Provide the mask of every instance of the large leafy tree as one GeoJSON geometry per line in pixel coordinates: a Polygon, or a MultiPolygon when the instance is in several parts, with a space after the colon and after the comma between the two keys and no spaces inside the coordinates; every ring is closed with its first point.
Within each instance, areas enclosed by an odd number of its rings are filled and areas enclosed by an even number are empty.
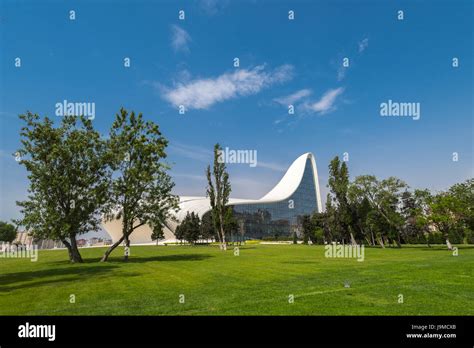
{"type": "Polygon", "coordinates": [[[459,202],[459,206],[458,215],[461,222],[468,231],[473,232],[474,230],[474,179],[471,178],[462,183],[455,184],[449,189],[449,193],[457,198],[459,202]]]}
{"type": "Polygon", "coordinates": [[[414,242],[422,240],[425,240],[430,247],[428,235],[430,233],[429,224],[429,209],[428,202],[431,196],[430,191],[417,189],[412,192],[407,190],[402,193],[401,213],[404,220],[404,234],[406,239],[405,242],[414,242]]]}
{"type": "Polygon", "coordinates": [[[373,209],[377,211],[378,217],[373,216],[371,221],[380,221],[379,217],[383,218],[389,227],[387,235],[389,239],[396,242],[399,247],[401,246],[401,238],[403,231],[404,220],[399,210],[402,195],[408,186],[402,180],[392,177],[379,181],[374,175],[364,175],[357,177],[354,181],[352,191],[368,200],[373,209]]]}
{"type": "Polygon", "coordinates": [[[109,175],[105,145],[100,136],[93,128],[92,121],[84,117],[64,116],[59,127],[54,127],[53,121],[46,117],[42,119],[37,115],[29,112],[19,118],[25,122],[20,133],[22,147],[17,151],[20,158],[19,164],[26,166],[29,182],[28,199],[17,203],[21,208],[22,218],[16,222],[25,227],[35,239],[49,239],[61,241],[67,248],[71,262],[83,262],[76,243],[76,235],[100,229],[100,213],[107,197],[107,189],[109,182],[109,175]]]}
{"type": "Polygon", "coordinates": [[[430,197],[429,203],[430,211],[429,220],[442,234],[446,242],[447,248],[451,251],[453,247],[450,240],[451,236],[460,235],[461,237],[465,234],[467,226],[464,220],[467,214],[466,207],[460,197],[449,191],[447,192],[441,192],[430,197]]]}
{"type": "Polygon", "coordinates": [[[221,157],[222,149],[220,145],[216,144],[214,147],[214,159],[212,173],[210,165],[207,167],[206,172],[207,182],[208,180],[207,195],[210,200],[212,217],[214,226],[220,245],[220,250],[227,250],[227,246],[225,228],[225,219],[229,209],[232,209],[227,206],[231,190],[231,186],[225,164],[221,157]]]}
{"type": "MultiPolygon", "coordinates": [[[[110,131],[110,138],[108,142],[108,147],[112,158],[113,180],[110,188],[108,209],[105,215],[105,220],[116,219],[122,219],[122,236],[104,254],[102,261],[106,261],[113,250],[123,242],[128,249],[130,245],[130,235],[138,228],[146,224],[150,226],[153,232],[161,229],[166,219],[173,217],[173,212],[178,210],[178,197],[172,194],[174,184],[168,173],[169,166],[164,162],[166,155],[165,151],[168,141],[164,138],[156,124],[150,121],[144,121],[141,113],[137,115],[133,112],[128,113],[123,107],[117,115],[110,131]]],[[[126,252],[124,259],[129,259],[126,252]]]]}
{"type": "Polygon", "coordinates": [[[0,241],[10,243],[14,241],[16,237],[17,232],[17,228],[13,225],[6,222],[0,221],[0,241]]]}

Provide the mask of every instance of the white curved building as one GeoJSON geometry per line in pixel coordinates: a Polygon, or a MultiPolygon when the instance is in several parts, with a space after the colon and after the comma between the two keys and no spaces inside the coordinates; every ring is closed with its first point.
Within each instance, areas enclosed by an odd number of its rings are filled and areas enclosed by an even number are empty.
{"type": "MultiPolygon", "coordinates": [[[[265,236],[284,235],[290,235],[295,232],[299,233],[301,216],[322,211],[317,168],[314,155],[306,153],[296,159],[279,182],[271,191],[261,198],[256,200],[229,198],[229,205],[233,208],[234,216],[240,223],[245,238],[261,238],[265,236]]],[[[180,209],[176,215],[177,221],[182,221],[188,212],[195,212],[201,217],[211,209],[209,199],[204,197],[181,196],[179,205],[180,209]]],[[[132,232],[130,240],[132,244],[141,244],[152,243],[151,236],[152,232],[149,226],[145,225],[132,232]]],[[[114,242],[121,238],[121,219],[107,222],[103,222],[103,226],[114,242]]],[[[165,242],[175,241],[174,231],[177,226],[177,222],[167,221],[164,232],[165,236],[165,242]]]]}

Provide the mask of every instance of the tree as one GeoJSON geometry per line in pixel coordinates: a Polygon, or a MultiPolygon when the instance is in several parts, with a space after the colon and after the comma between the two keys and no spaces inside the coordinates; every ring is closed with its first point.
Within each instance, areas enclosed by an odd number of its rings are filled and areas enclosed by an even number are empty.
{"type": "Polygon", "coordinates": [[[442,233],[444,239],[449,250],[453,249],[450,239],[450,235],[455,232],[462,230],[463,226],[461,219],[463,209],[461,201],[454,195],[448,192],[441,192],[431,197],[429,203],[431,213],[429,217],[430,222],[434,224],[438,230],[442,233]]]}
{"type": "Polygon", "coordinates": [[[0,221],[0,241],[10,243],[14,241],[16,237],[17,233],[17,228],[13,225],[6,222],[0,221]]]}
{"type": "Polygon", "coordinates": [[[460,221],[464,226],[465,230],[470,232],[471,234],[474,230],[474,179],[471,178],[462,183],[454,184],[449,190],[450,194],[457,198],[458,202],[458,214],[460,221]]]}
{"type": "Polygon", "coordinates": [[[428,218],[430,213],[428,203],[431,196],[430,192],[427,190],[421,190],[417,189],[412,192],[408,191],[403,192],[402,197],[401,214],[405,222],[404,227],[404,233],[407,242],[422,240],[426,240],[428,247],[430,247],[429,239],[427,235],[430,233],[429,224],[429,220],[428,218]]]}
{"type": "Polygon", "coordinates": [[[201,234],[202,238],[207,240],[216,238],[216,233],[214,227],[212,216],[212,213],[209,211],[204,214],[203,215],[201,219],[201,234]]]}
{"type": "Polygon", "coordinates": [[[297,239],[298,241],[296,231],[293,231],[292,235],[293,237],[293,244],[297,244],[297,239]]]}
{"type": "Polygon", "coordinates": [[[227,207],[225,210],[224,221],[224,231],[226,235],[226,241],[231,240],[232,244],[234,243],[234,235],[238,234],[239,232],[239,226],[238,222],[234,216],[233,212],[231,207],[227,207]]]}
{"type": "MultiPolygon", "coordinates": [[[[399,211],[399,207],[401,203],[401,197],[402,193],[408,186],[401,180],[394,177],[390,177],[381,181],[377,180],[376,176],[370,175],[365,175],[361,176],[358,176],[354,181],[352,190],[357,194],[367,199],[370,204],[387,223],[390,226],[388,238],[396,242],[399,248],[401,245],[401,238],[404,221],[399,211]]],[[[372,221],[380,221],[378,218],[372,221]]]]}
{"type": "Polygon", "coordinates": [[[185,239],[185,226],[181,223],[177,225],[175,231],[175,235],[176,239],[180,241],[180,244],[182,244],[185,239]]]}
{"type": "Polygon", "coordinates": [[[341,225],[338,220],[337,210],[332,202],[332,198],[330,194],[328,194],[327,197],[325,209],[325,217],[324,230],[326,239],[330,241],[334,241],[341,240],[344,236],[341,225]]]}
{"type": "Polygon", "coordinates": [[[313,226],[310,215],[303,215],[301,221],[302,230],[303,236],[303,244],[308,244],[309,239],[313,240],[313,235],[314,231],[313,226]]]}
{"type": "Polygon", "coordinates": [[[76,236],[87,232],[100,230],[100,215],[106,199],[109,176],[105,146],[98,133],[93,128],[92,121],[84,117],[64,116],[59,127],[54,127],[52,120],[46,117],[42,119],[36,114],[29,113],[19,116],[25,123],[20,132],[22,146],[17,153],[21,158],[19,162],[28,171],[29,187],[28,200],[16,203],[21,207],[22,218],[16,223],[25,227],[30,235],[38,239],[46,239],[59,240],[67,247],[70,262],[83,262],[76,243],[76,236]]]}
{"type": "MultiPolygon", "coordinates": [[[[157,124],[150,121],[144,121],[141,113],[137,115],[133,112],[129,113],[122,107],[111,128],[108,146],[111,159],[111,166],[114,172],[114,178],[110,187],[108,211],[105,216],[105,220],[122,219],[122,237],[106,251],[101,261],[106,261],[113,250],[124,241],[128,249],[130,245],[130,236],[138,227],[148,224],[154,232],[161,229],[166,219],[173,218],[172,212],[178,210],[178,197],[171,193],[174,184],[168,173],[169,166],[163,161],[166,157],[165,150],[168,142],[162,135],[157,124]]],[[[123,260],[128,260],[127,252],[123,260]]]]}
{"type": "Polygon", "coordinates": [[[156,241],[156,245],[158,245],[158,242],[159,240],[164,238],[164,225],[162,224],[160,224],[155,227],[152,232],[151,239],[156,241]]]}
{"type": "Polygon", "coordinates": [[[311,223],[313,231],[314,232],[310,235],[310,239],[313,244],[322,244],[325,240],[325,235],[324,231],[325,227],[326,214],[324,213],[315,212],[311,217],[311,223]]]}
{"type": "Polygon", "coordinates": [[[328,185],[336,203],[337,203],[337,223],[338,221],[344,234],[347,234],[350,239],[352,244],[357,244],[354,235],[354,213],[353,209],[349,203],[348,197],[349,185],[349,174],[347,166],[345,162],[340,163],[340,161],[337,155],[330,163],[329,168],[329,174],[328,185]]]}
{"type": "Polygon", "coordinates": [[[181,239],[185,240],[191,244],[195,244],[201,237],[201,225],[200,220],[198,215],[193,212],[189,213],[189,211],[186,216],[176,229],[179,229],[178,233],[181,239]]]}
{"type": "Polygon", "coordinates": [[[226,167],[222,157],[222,147],[217,143],[214,147],[214,156],[213,169],[212,173],[209,165],[207,168],[206,172],[207,182],[208,180],[207,195],[210,200],[212,217],[217,236],[219,241],[221,250],[227,250],[226,235],[224,221],[227,211],[232,208],[227,206],[231,189],[228,173],[226,171],[226,167]]]}

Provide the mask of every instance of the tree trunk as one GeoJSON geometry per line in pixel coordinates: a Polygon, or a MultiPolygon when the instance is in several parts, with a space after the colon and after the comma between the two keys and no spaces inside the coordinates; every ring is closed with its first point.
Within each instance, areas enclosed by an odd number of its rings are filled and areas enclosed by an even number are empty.
{"type": "Polygon", "coordinates": [[[379,244],[383,247],[381,248],[385,248],[384,241],[383,242],[383,237],[380,237],[379,240],[379,244]]]}
{"type": "Polygon", "coordinates": [[[353,246],[358,244],[357,243],[354,237],[352,232],[350,232],[351,243],[353,246]]]}
{"type": "Polygon", "coordinates": [[[222,227],[221,226],[222,240],[222,250],[226,251],[227,250],[227,246],[226,242],[225,233],[222,227]]]}
{"type": "Polygon", "coordinates": [[[68,251],[69,257],[71,263],[83,263],[83,261],[78,249],[76,240],[74,235],[70,235],[70,241],[69,243],[66,239],[62,240],[63,243],[66,247],[68,251]]]}
{"type": "Polygon", "coordinates": [[[221,243],[221,250],[227,250],[227,246],[225,236],[225,232],[224,232],[222,211],[220,211],[218,212],[219,216],[219,224],[221,243]]]}
{"type": "Polygon", "coordinates": [[[125,237],[125,248],[124,257],[124,261],[128,261],[129,257],[129,254],[130,242],[128,233],[125,237]]]}
{"type": "Polygon", "coordinates": [[[453,247],[448,238],[446,238],[446,243],[448,250],[453,250],[453,247]]]}
{"type": "Polygon", "coordinates": [[[395,241],[397,245],[398,248],[401,248],[401,244],[400,235],[399,233],[397,236],[397,240],[396,238],[395,241]]]}
{"type": "Polygon", "coordinates": [[[115,248],[123,242],[124,238],[124,236],[122,236],[119,240],[109,247],[109,248],[104,254],[100,262],[104,262],[107,261],[110,254],[115,248]]]}

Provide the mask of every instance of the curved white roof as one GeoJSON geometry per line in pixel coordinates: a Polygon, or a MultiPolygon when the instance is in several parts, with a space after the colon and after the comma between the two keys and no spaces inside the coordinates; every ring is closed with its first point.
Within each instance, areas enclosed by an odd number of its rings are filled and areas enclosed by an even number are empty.
{"type": "MultiPolygon", "coordinates": [[[[285,174],[275,187],[268,193],[261,198],[256,200],[247,199],[229,198],[229,205],[271,203],[286,200],[296,191],[302,180],[306,166],[307,160],[310,159],[312,167],[315,184],[318,211],[321,212],[321,202],[317,169],[314,157],[311,153],[305,153],[297,158],[290,166],[285,174]]],[[[180,222],[183,220],[188,212],[193,212],[201,216],[211,209],[209,198],[205,197],[191,196],[181,196],[179,205],[180,209],[176,216],[180,222]]]]}
{"type": "MultiPolygon", "coordinates": [[[[318,212],[322,212],[318,174],[314,156],[310,153],[305,153],[297,158],[290,166],[283,177],[273,189],[261,198],[256,200],[232,198],[229,199],[229,205],[269,203],[274,203],[288,199],[298,188],[305,172],[307,161],[309,158],[312,167],[317,205],[318,212]]],[[[188,212],[193,212],[202,217],[205,213],[211,209],[209,198],[205,197],[191,196],[180,196],[180,201],[179,205],[180,209],[176,215],[177,221],[182,221],[188,212]]],[[[117,221],[112,222],[103,222],[103,226],[110,235],[114,241],[119,239],[121,235],[120,223],[117,221]]],[[[144,228],[147,226],[142,226],[144,231],[136,231],[131,237],[132,243],[134,240],[138,243],[151,242],[151,230],[144,228]]],[[[167,222],[167,229],[164,234],[168,236],[173,236],[173,231],[176,226],[176,222],[167,222]]]]}

